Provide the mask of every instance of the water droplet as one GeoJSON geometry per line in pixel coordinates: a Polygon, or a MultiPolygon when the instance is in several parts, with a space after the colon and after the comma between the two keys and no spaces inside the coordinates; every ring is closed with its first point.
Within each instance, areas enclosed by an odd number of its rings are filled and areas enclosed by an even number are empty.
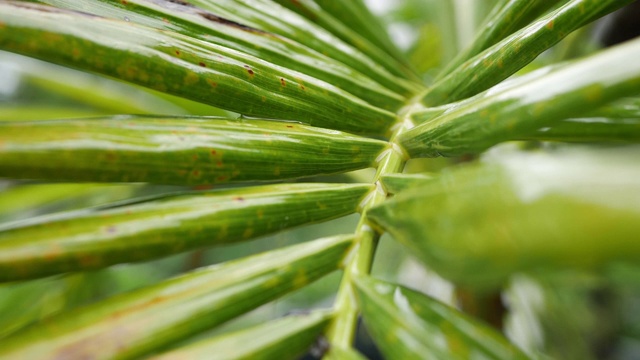
{"type": "Polygon", "coordinates": [[[130,20],[126,15],[124,18],[124,21],[129,22],[130,22],[130,20]]]}

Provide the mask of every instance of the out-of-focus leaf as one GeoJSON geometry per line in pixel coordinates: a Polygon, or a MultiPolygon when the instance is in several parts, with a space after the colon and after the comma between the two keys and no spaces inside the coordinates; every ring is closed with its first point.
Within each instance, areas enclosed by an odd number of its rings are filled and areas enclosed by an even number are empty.
{"type": "Polygon", "coordinates": [[[554,153],[535,152],[531,153],[510,152],[489,156],[480,164],[464,166],[443,174],[439,178],[430,180],[423,185],[400,194],[384,204],[369,211],[369,216],[402,243],[406,245],[426,264],[445,278],[472,287],[496,287],[503,283],[511,274],[524,271],[539,271],[566,268],[599,269],[614,261],[637,261],[640,257],[640,244],[636,241],[640,226],[640,169],[638,165],[639,147],[611,149],[560,149],[554,153]]]}
{"type": "Polygon", "coordinates": [[[533,60],[541,53],[549,48],[576,29],[629,3],[634,0],[571,0],[570,2],[518,31],[465,62],[435,84],[423,98],[423,102],[427,105],[434,106],[456,101],[469,97],[489,88],[510,76],[533,60]]]}
{"type": "Polygon", "coordinates": [[[246,121],[215,118],[120,117],[74,120],[23,122],[0,122],[0,175],[15,178],[106,182],[144,182],[181,185],[213,184],[234,181],[264,181],[343,172],[360,169],[373,165],[377,156],[386,146],[385,142],[355,136],[332,130],[320,129],[289,122],[250,120],[246,121]]]}
{"type": "Polygon", "coordinates": [[[163,198],[107,208],[61,213],[8,224],[0,227],[0,282],[39,277],[64,272],[100,268],[114,264],[153,259],[193,249],[247,240],[299,225],[329,220],[352,213],[356,210],[361,200],[372,187],[368,185],[308,184],[275,185],[219,191],[170,195],[163,198]]]}
{"type": "Polygon", "coordinates": [[[455,59],[448,63],[446,67],[440,74],[440,78],[450,73],[467,60],[503,39],[517,30],[523,27],[557,3],[564,2],[568,0],[538,0],[534,1],[526,0],[500,0],[495,6],[470,46],[465,51],[459,52],[455,59]]]}
{"type": "MultiPolygon", "coordinates": [[[[446,109],[444,113],[421,124],[399,136],[398,140],[412,157],[453,156],[480,152],[500,142],[515,139],[566,118],[580,115],[596,109],[611,101],[640,93],[640,62],[629,62],[629,58],[640,58],[640,40],[635,40],[550,71],[537,77],[527,76],[515,80],[446,109]]],[[[411,116],[420,118],[421,114],[419,110],[411,116]]],[[[431,116],[432,110],[427,110],[431,116]]]]}
{"type": "Polygon", "coordinates": [[[195,360],[199,359],[206,360],[214,358],[221,360],[235,360],[245,359],[249,360],[296,359],[311,347],[331,318],[331,312],[317,311],[306,315],[293,315],[240,331],[201,341],[173,351],[150,358],[156,360],[179,360],[186,359],[195,360]]]}
{"type": "Polygon", "coordinates": [[[10,221],[22,217],[38,215],[60,207],[70,210],[88,206],[122,200],[132,197],[141,185],[110,185],[88,184],[24,184],[0,192],[0,222],[10,221]]]}
{"type": "Polygon", "coordinates": [[[389,174],[381,177],[381,181],[384,188],[388,193],[392,194],[396,194],[408,188],[423,184],[427,181],[433,178],[433,174],[389,174]]]}
{"type": "Polygon", "coordinates": [[[166,347],[170,344],[211,328],[267,302],[303,286],[337,269],[352,243],[351,235],[323,239],[277,250],[207,268],[203,268],[179,277],[152,286],[114,297],[76,311],[55,316],[4,339],[0,351],[0,357],[30,359],[92,358],[97,359],[126,359],[135,358],[166,347]]]}
{"type": "Polygon", "coordinates": [[[331,84],[359,97],[376,106],[393,110],[403,105],[404,97],[394,93],[356,70],[291,40],[231,22],[214,14],[192,6],[168,1],[146,0],[131,0],[124,3],[118,2],[62,0],[38,0],[45,3],[58,7],[81,11],[110,18],[119,19],[127,18],[131,22],[156,28],[169,30],[242,52],[283,67],[301,72],[331,84]]]}
{"type": "Polygon", "coordinates": [[[328,83],[289,69],[272,64],[247,54],[177,33],[159,30],[123,21],[113,20],[46,6],[9,1],[0,3],[0,48],[57,63],[116,77],[123,80],[251,116],[260,116],[301,121],[323,127],[341,129],[353,132],[382,133],[396,120],[394,114],[374,106],[328,83]]]}
{"type": "Polygon", "coordinates": [[[358,301],[361,307],[364,322],[376,343],[388,360],[401,359],[494,359],[498,360],[513,359],[528,359],[528,357],[487,325],[481,323],[455,309],[417,292],[405,288],[368,277],[359,277],[354,280],[358,301]]]}

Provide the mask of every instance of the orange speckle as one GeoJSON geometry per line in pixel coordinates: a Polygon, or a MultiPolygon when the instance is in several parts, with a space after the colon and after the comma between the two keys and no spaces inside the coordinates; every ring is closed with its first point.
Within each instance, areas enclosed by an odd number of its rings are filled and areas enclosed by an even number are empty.
{"type": "Polygon", "coordinates": [[[207,79],[207,81],[210,85],[210,86],[214,87],[214,88],[218,86],[217,82],[213,81],[214,80],[207,79]]]}
{"type": "Polygon", "coordinates": [[[176,50],[175,53],[178,57],[179,56],[181,55],[181,52],[178,50],[176,50]]]}
{"type": "Polygon", "coordinates": [[[236,197],[232,200],[236,201],[240,201],[241,202],[245,200],[243,197],[236,197]]]}
{"type": "Polygon", "coordinates": [[[192,173],[193,176],[196,177],[200,177],[201,173],[199,170],[193,170],[192,173]]]}
{"type": "Polygon", "coordinates": [[[554,26],[554,21],[552,20],[550,21],[546,24],[546,27],[550,30],[552,30],[554,26]]]}
{"type": "Polygon", "coordinates": [[[286,85],[286,82],[284,78],[280,78],[280,82],[283,87],[287,86],[286,85]]]}
{"type": "Polygon", "coordinates": [[[217,181],[222,182],[227,180],[228,178],[228,176],[222,175],[220,177],[219,175],[216,179],[217,181]]]}
{"type": "Polygon", "coordinates": [[[255,74],[253,70],[252,70],[250,66],[246,65],[244,65],[244,68],[247,69],[248,74],[251,76],[253,76],[255,74]]]}
{"type": "Polygon", "coordinates": [[[300,84],[299,86],[301,90],[305,91],[305,89],[306,89],[304,85],[300,84]]]}
{"type": "Polygon", "coordinates": [[[206,67],[206,64],[203,62],[199,62],[199,66],[204,67],[206,67]]]}
{"type": "Polygon", "coordinates": [[[293,128],[293,126],[291,125],[286,125],[287,128],[293,128]]]}
{"type": "Polygon", "coordinates": [[[216,164],[217,167],[222,167],[223,165],[224,164],[220,161],[219,160],[216,164]]]}
{"type": "Polygon", "coordinates": [[[210,151],[211,155],[216,155],[217,153],[215,149],[213,149],[210,151]]]}
{"type": "Polygon", "coordinates": [[[198,155],[196,154],[195,153],[192,157],[193,160],[198,160],[198,155]]]}

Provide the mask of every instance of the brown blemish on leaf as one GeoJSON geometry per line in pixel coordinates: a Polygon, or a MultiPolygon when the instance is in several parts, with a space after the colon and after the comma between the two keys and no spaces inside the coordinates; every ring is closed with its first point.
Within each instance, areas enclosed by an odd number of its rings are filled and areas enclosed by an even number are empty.
{"type": "Polygon", "coordinates": [[[216,155],[217,153],[215,149],[213,149],[210,151],[211,155],[216,155]]]}
{"type": "Polygon", "coordinates": [[[181,55],[181,52],[178,50],[176,50],[175,53],[178,57],[179,56],[181,55]]]}
{"type": "Polygon", "coordinates": [[[222,175],[216,178],[217,181],[221,182],[226,181],[228,180],[228,176],[222,175]]]}
{"type": "Polygon", "coordinates": [[[253,76],[255,73],[251,68],[249,65],[245,65],[243,66],[246,70],[247,69],[248,74],[251,76],[253,76]]]}
{"type": "Polygon", "coordinates": [[[550,21],[546,24],[546,27],[550,30],[552,30],[554,26],[554,21],[552,20],[550,21]]]}
{"type": "Polygon", "coordinates": [[[223,165],[224,164],[220,161],[219,160],[216,164],[217,167],[222,167],[223,165]]]}
{"type": "Polygon", "coordinates": [[[218,86],[217,82],[213,81],[214,80],[207,79],[207,83],[208,82],[210,86],[214,87],[214,88],[218,86]]]}
{"type": "Polygon", "coordinates": [[[199,170],[193,170],[192,173],[193,176],[197,178],[200,177],[201,173],[199,170]]]}
{"type": "Polygon", "coordinates": [[[273,35],[265,31],[258,29],[236,22],[213,14],[209,12],[203,11],[199,11],[198,14],[202,17],[210,21],[221,24],[227,26],[233,27],[244,31],[264,35],[273,35]]]}
{"type": "Polygon", "coordinates": [[[242,202],[245,200],[243,197],[235,197],[233,200],[235,201],[242,202]]]}
{"type": "Polygon", "coordinates": [[[287,86],[286,85],[286,82],[284,78],[280,78],[280,82],[283,87],[287,86]]]}
{"type": "Polygon", "coordinates": [[[204,67],[206,67],[206,64],[203,62],[199,62],[199,66],[204,67]]]}

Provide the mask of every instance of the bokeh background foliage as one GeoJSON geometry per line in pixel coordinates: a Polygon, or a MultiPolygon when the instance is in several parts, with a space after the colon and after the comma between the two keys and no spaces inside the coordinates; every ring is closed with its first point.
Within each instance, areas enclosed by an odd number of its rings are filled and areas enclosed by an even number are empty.
{"type": "Polygon", "coordinates": [[[401,1],[263,0],[8,0],[0,3],[0,311],[0,357],[10,359],[160,358],[165,359],[376,359],[626,359],[640,356],[639,297],[640,169],[638,164],[640,121],[640,42],[610,35],[639,8],[629,0],[405,0],[401,1]]]}

